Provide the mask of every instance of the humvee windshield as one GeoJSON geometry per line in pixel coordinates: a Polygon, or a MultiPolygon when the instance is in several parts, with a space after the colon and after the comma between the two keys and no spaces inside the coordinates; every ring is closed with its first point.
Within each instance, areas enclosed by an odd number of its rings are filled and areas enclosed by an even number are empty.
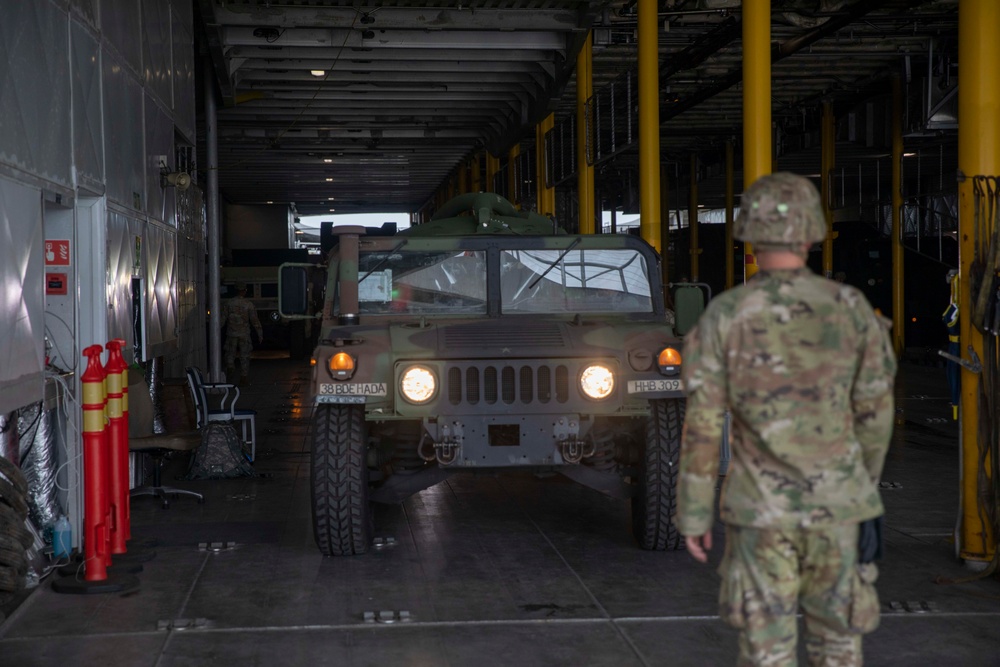
{"type": "MultiPolygon", "coordinates": [[[[653,311],[647,263],[639,252],[629,249],[501,249],[500,254],[500,311],[507,314],[530,313],[648,313],[653,311]]],[[[359,304],[361,314],[451,314],[474,315],[487,313],[488,260],[484,250],[411,251],[399,246],[391,251],[362,252],[359,257],[359,304]]]]}
{"type": "Polygon", "coordinates": [[[553,250],[506,250],[501,253],[501,308],[504,313],[528,312],[545,313],[611,312],[618,313],[651,312],[653,308],[647,267],[644,259],[637,251],[624,249],[595,249],[553,250]]]}

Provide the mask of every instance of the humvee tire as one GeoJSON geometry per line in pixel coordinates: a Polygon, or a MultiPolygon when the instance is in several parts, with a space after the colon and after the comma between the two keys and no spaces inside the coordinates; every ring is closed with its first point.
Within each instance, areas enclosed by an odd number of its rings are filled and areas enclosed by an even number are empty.
{"type": "Polygon", "coordinates": [[[632,532],[641,549],[660,551],[681,549],[684,540],[671,520],[676,509],[676,487],[679,464],[681,433],[685,411],[685,401],[677,399],[650,400],[650,415],[647,422],[645,451],[641,460],[637,494],[632,497],[632,532]]]}
{"type": "Polygon", "coordinates": [[[369,478],[367,466],[364,409],[362,405],[318,405],[315,410],[311,457],[312,510],[315,542],[324,556],[341,556],[367,553],[371,543],[373,530],[372,512],[369,497],[369,478]]]}

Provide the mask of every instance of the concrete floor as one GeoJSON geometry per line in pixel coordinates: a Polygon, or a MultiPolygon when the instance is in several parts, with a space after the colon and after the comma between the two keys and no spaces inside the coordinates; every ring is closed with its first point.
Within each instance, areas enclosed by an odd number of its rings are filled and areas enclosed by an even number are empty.
{"type": "MultiPolygon", "coordinates": [[[[647,553],[636,548],[629,535],[628,506],[555,476],[543,479],[523,474],[458,476],[408,499],[402,506],[376,506],[376,534],[386,545],[358,558],[323,559],[312,542],[308,477],[306,368],[286,359],[254,359],[253,385],[245,390],[240,405],[258,409],[258,479],[175,482],[184,462],[173,461],[164,482],[205,493],[204,505],[181,497],[164,510],[150,497],[133,502],[133,537],[157,539],[156,558],[144,564],[138,591],[123,595],[73,596],[56,594],[47,579],[14,609],[0,628],[0,667],[75,665],[139,666],[264,665],[574,666],[731,665],[736,661],[736,633],[716,619],[717,565],[723,550],[721,530],[710,567],[697,564],[685,553],[647,553]],[[386,613],[393,623],[365,621],[365,612],[386,613]],[[199,544],[226,542],[225,549],[207,549],[199,544]]],[[[897,434],[884,472],[888,535],[879,588],[884,612],[881,628],[864,640],[867,665],[1000,665],[1000,580],[994,578],[959,584],[935,584],[937,577],[959,578],[971,575],[953,556],[952,534],[957,505],[957,428],[950,420],[943,370],[904,364],[900,374],[897,434]]]]}

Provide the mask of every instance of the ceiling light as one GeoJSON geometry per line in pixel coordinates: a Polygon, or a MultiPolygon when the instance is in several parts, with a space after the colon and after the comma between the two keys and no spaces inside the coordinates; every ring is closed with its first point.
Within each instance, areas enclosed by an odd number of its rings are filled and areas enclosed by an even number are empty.
{"type": "Polygon", "coordinates": [[[315,77],[322,77],[326,74],[325,70],[315,70],[315,69],[310,71],[311,75],[315,77]]]}
{"type": "Polygon", "coordinates": [[[332,182],[333,180],[333,178],[331,177],[327,177],[325,180],[328,182],[332,182]]]}
{"type": "Polygon", "coordinates": [[[295,230],[295,234],[300,234],[298,235],[304,234],[304,231],[300,230],[295,230]]]}
{"type": "Polygon", "coordinates": [[[331,163],[333,162],[332,158],[324,158],[324,160],[322,160],[326,163],[331,163]]]}
{"type": "Polygon", "coordinates": [[[267,204],[273,204],[274,202],[270,200],[266,201],[267,204]]]}
{"type": "Polygon", "coordinates": [[[907,153],[903,153],[903,157],[912,157],[916,155],[916,153],[914,152],[905,152],[907,153]]]}
{"type": "Polygon", "coordinates": [[[334,201],[335,199],[335,198],[331,196],[332,197],[328,197],[328,201],[334,201]]]}
{"type": "Polygon", "coordinates": [[[330,208],[329,211],[331,212],[335,212],[335,209],[334,208],[330,208]]]}

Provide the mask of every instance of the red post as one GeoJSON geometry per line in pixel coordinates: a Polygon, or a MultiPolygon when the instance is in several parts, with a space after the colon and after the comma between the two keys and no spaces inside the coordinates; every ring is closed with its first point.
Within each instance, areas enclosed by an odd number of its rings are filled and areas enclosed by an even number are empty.
{"type": "Polygon", "coordinates": [[[105,373],[100,360],[102,349],[100,345],[91,345],[82,352],[88,359],[87,367],[81,378],[82,383],[83,403],[84,515],[85,581],[98,581],[107,579],[109,524],[106,477],[107,465],[107,448],[105,426],[105,373]]]}
{"type": "MultiPolygon", "coordinates": [[[[125,540],[131,540],[130,523],[130,493],[131,481],[129,477],[129,450],[128,446],[129,422],[129,396],[128,365],[122,357],[122,369],[121,373],[122,389],[122,406],[124,422],[123,431],[125,435],[126,446],[123,455],[123,468],[125,472],[125,487],[124,496],[125,500],[124,505],[126,513],[125,532],[125,540]]],[[[113,340],[119,343],[119,350],[125,350],[126,340],[118,338],[113,340]]]]}
{"type": "Polygon", "coordinates": [[[127,368],[121,354],[121,344],[117,338],[107,343],[108,359],[105,368],[107,372],[107,397],[109,428],[108,448],[109,466],[109,494],[111,523],[110,530],[110,554],[125,554],[129,530],[128,440],[127,424],[124,418],[123,375],[127,368]]]}

